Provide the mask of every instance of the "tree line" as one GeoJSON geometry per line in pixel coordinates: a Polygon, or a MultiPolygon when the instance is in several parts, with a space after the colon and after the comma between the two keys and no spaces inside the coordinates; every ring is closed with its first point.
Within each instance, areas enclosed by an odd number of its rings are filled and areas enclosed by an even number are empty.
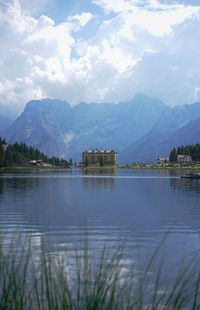
{"type": "Polygon", "coordinates": [[[7,144],[5,140],[0,137],[0,167],[5,167],[22,166],[27,165],[28,162],[32,160],[42,160],[53,166],[68,167],[69,167],[71,163],[71,159],[69,163],[67,160],[58,158],[58,157],[49,157],[40,151],[38,149],[31,146],[26,145],[25,143],[21,143],[7,144]]]}
{"type": "Polygon", "coordinates": [[[196,144],[194,145],[189,145],[183,146],[183,145],[176,148],[175,147],[171,150],[169,158],[170,163],[171,162],[176,162],[177,160],[177,155],[185,155],[196,156],[200,156],[200,144],[196,144]]]}

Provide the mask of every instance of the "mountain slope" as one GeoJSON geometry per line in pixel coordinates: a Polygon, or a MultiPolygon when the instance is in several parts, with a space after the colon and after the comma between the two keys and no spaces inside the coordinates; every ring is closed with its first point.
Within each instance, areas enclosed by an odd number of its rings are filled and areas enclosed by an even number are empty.
{"type": "Polygon", "coordinates": [[[154,161],[160,156],[168,156],[171,148],[178,145],[188,143],[195,143],[200,141],[199,134],[193,135],[194,131],[192,130],[193,122],[198,133],[198,119],[200,119],[200,102],[189,105],[178,106],[174,108],[166,107],[157,123],[148,134],[138,141],[129,146],[126,150],[122,152],[121,157],[123,162],[142,161],[154,161]],[[197,120],[197,123],[194,122],[197,120]]]}
{"type": "Polygon", "coordinates": [[[167,140],[161,142],[160,144],[160,148],[165,154],[169,155],[169,151],[175,146],[175,147],[183,145],[193,144],[200,143],[200,117],[199,119],[191,121],[191,122],[175,131],[167,140]]]}
{"type": "Polygon", "coordinates": [[[122,150],[148,133],[158,120],[165,107],[163,103],[159,100],[150,98],[141,94],[137,94],[131,101],[117,104],[109,103],[103,103],[99,104],[95,103],[90,104],[82,103],[72,108],[65,102],[57,100],[49,99],[38,101],[30,101],[26,106],[24,111],[5,132],[5,136],[8,142],[12,143],[16,141],[21,141],[34,146],[49,155],[53,155],[65,157],[72,157],[76,160],[80,160],[82,151],[88,148],[111,148],[120,151],[122,150]]]}
{"type": "Polygon", "coordinates": [[[5,132],[5,137],[9,143],[20,142],[24,142],[37,148],[49,155],[53,155],[64,156],[66,151],[64,143],[63,131],[67,131],[67,127],[70,122],[68,118],[68,111],[70,111],[69,105],[65,102],[57,100],[46,99],[41,101],[37,100],[30,101],[26,106],[24,111],[13,123],[5,132]]]}

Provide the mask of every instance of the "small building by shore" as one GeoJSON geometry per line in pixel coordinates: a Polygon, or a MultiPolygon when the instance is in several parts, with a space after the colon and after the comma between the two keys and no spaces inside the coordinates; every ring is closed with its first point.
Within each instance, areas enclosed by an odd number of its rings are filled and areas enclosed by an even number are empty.
{"type": "Polygon", "coordinates": [[[162,165],[169,164],[169,158],[167,157],[158,157],[157,162],[158,165],[162,165]]]}
{"type": "Polygon", "coordinates": [[[94,150],[87,150],[82,153],[82,162],[84,167],[92,166],[97,167],[105,167],[103,166],[109,167],[113,167],[117,165],[117,157],[118,153],[116,151],[112,150],[100,150],[96,149],[94,150]]]}
{"type": "Polygon", "coordinates": [[[181,165],[187,165],[192,163],[192,157],[189,155],[179,155],[178,153],[177,158],[177,163],[181,165]]]}
{"type": "Polygon", "coordinates": [[[192,159],[192,162],[195,164],[200,164],[200,155],[191,155],[192,159]]]}
{"type": "Polygon", "coordinates": [[[27,163],[31,166],[46,167],[47,167],[49,168],[53,166],[46,161],[44,160],[33,160],[35,159],[31,160],[27,163]]]}

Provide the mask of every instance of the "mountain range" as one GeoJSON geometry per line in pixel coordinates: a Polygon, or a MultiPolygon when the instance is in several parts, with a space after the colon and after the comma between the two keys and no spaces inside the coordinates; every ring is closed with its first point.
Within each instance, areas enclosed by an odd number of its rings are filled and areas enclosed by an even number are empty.
{"type": "Polygon", "coordinates": [[[24,142],[35,147],[50,156],[55,156],[71,158],[75,161],[81,160],[81,153],[86,149],[116,149],[119,153],[119,162],[150,161],[155,161],[158,156],[168,156],[171,148],[181,144],[187,144],[200,142],[200,102],[188,105],[181,105],[173,108],[165,105],[161,100],[155,98],[151,98],[142,94],[137,94],[132,100],[116,104],[110,103],[80,103],[72,108],[67,102],[54,99],[33,100],[28,102],[22,114],[13,122],[8,127],[1,126],[1,117],[0,120],[0,130],[1,136],[4,136],[9,143],[20,142],[24,142]]]}
{"type": "Polygon", "coordinates": [[[121,153],[121,158],[128,162],[133,160],[133,156],[135,161],[139,161],[143,162],[154,161],[160,156],[168,156],[171,149],[175,146],[193,144],[200,142],[200,102],[188,105],[183,105],[177,106],[173,108],[167,106],[161,114],[158,121],[149,132],[149,133],[131,145],[121,153]]]}

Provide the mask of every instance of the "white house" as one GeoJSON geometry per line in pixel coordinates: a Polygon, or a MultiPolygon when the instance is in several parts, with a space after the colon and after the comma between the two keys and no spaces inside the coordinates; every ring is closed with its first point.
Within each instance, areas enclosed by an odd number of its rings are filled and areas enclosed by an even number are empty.
{"type": "Polygon", "coordinates": [[[177,155],[177,163],[181,165],[182,164],[187,164],[185,165],[192,163],[192,157],[189,155],[177,155]]]}
{"type": "Polygon", "coordinates": [[[168,164],[169,162],[169,158],[167,157],[160,157],[157,159],[157,163],[160,165],[168,164]]]}

